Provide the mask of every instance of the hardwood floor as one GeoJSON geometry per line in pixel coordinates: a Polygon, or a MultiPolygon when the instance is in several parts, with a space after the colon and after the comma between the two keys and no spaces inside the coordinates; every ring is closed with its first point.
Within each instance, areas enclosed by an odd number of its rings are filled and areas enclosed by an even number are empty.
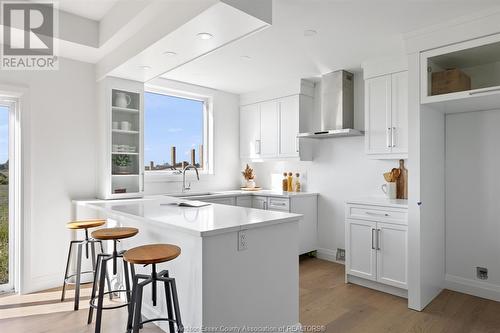
{"type": "MultiPolygon", "coordinates": [[[[302,258],[300,265],[300,320],[306,329],[308,325],[324,326],[326,332],[336,333],[353,332],[392,332],[396,333],[439,332],[475,332],[500,332],[500,303],[446,290],[441,293],[423,312],[409,310],[404,299],[358,286],[344,284],[344,266],[313,258],[302,258]]],[[[68,292],[67,300],[63,303],[59,302],[60,293],[58,289],[27,295],[13,295],[0,297],[0,332],[17,333],[42,333],[93,332],[95,326],[86,324],[89,290],[88,284],[83,290],[80,305],[81,311],[72,311],[72,290],[68,292]]],[[[123,327],[126,317],[125,309],[104,312],[102,332],[124,332],[123,327]]],[[[161,332],[158,328],[148,323],[141,332],[146,333],[161,332]]]]}
{"type": "Polygon", "coordinates": [[[441,293],[424,311],[419,312],[408,309],[406,299],[390,295],[355,285],[344,283],[344,266],[337,264],[313,258],[303,258],[300,265],[300,320],[303,325],[325,325],[325,332],[364,332],[393,332],[397,333],[412,332],[430,332],[434,333],[443,332],[457,333],[462,332],[500,332],[500,303],[446,290],[441,293]]]}

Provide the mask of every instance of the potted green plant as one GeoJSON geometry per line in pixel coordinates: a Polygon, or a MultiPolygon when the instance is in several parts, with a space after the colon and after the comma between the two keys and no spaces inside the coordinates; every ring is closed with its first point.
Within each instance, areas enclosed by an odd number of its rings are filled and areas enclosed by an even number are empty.
{"type": "Polygon", "coordinates": [[[116,173],[121,174],[125,174],[129,173],[129,166],[130,166],[132,162],[129,155],[125,155],[119,154],[121,155],[114,155],[113,158],[113,163],[115,167],[116,173]]]}

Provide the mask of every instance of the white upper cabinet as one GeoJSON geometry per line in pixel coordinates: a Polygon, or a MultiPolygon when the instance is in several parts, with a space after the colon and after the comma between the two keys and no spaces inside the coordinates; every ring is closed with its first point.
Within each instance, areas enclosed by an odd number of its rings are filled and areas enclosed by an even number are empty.
{"type": "Polygon", "coordinates": [[[279,102],[275,101],[268,101],[260,104],[260,131],[261,135],[260,140],[260,155],[262,158],[271,157],[275,157],[278,155],[279,141],[279,102]]]}
{"type": "Polygon", "coordinates": [[[391,75],[391,98],[391,116],[392,130],[391,128],[392,153],[408,154],[408,71],[396,73],[391,75]]]}
{"type": "MultiPolygon", "coordinates": [[[[392,72],[382,74],[379,70],[365,68],[365,142],[366,152],[370,157],[380,159],[394,159],[407,158],[408,154],[408,78],[406,70],[400,70],[405,68],[401,61],[400,66],[396,66],[392,72]]],[[[377,66],[377,69],[390,70],[383,66],[377,66]]]]}
{"type": "Polygon", "coordinates": [[[240,116],[240,154],[242,158],[258,158],[260,154],[261,145],[260,138],[260,114],[259,105],[250,105],[241,107],[240,116]]]}
{"type": "Polygon", "coordinates": [[[301,142],[297,137],[298,133],[308,131],[312,123],[313,97],[305,94],[294,94],[284,97],[271,99],[242,106],[240,110],[240,156],[242,159],[269,160],[289,159],[302,160],[312,160],[312,149],[310,142],[301,142]]]}
{"type": "Polygon", "coordinates": [[[487,110],[500,108],[500,77],[499,73],[500,63],[500,33],[488,36],[470,40],[422,52],[420,61],[421,103],[443,112],[450,113],[487,110]]]}
{"type": "Polygon", "coordinates": [[[365,103],[366,113],[365,117],[366,131],[365,136],[367,154],[385,154],[391,152],[390,131],[392,126],[391,121],[391,75],[373,78],[365,81],[365,103]]]}
{"type": "Polygon", "coordinates": [[[279,131],[280,129],[279,137],[279,156],[286,157],[294,157],[298,155],[299,151],[297,135],[299,132],[299,95],[294,96],[290,96],[279,101],[279,131]]]}

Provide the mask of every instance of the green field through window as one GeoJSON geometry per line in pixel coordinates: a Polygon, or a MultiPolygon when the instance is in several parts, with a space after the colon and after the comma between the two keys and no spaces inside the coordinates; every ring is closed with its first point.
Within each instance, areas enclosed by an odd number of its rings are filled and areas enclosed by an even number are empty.
{"type": "Polygon", "coordinates": [[[8,108],[0,106],[0,284],[8,283],[9,275],[9,225],[8,202],[9,187],[8,182],[9,171],[8,164],[8,145],[9,141],[8,128],[9,112],[8,108]]]}

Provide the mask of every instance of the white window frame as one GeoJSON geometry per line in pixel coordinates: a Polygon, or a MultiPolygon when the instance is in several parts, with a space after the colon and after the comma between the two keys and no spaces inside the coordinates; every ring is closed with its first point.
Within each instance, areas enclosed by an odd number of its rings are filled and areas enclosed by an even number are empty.
{"type": "Polygon", "coordinates": [[[18,270],[19,264],[20,238],[20,206],[21,202],[20,189],[21,182],[20,181],[20,138],[20,122],[19,99],[0,95],[0,106],[7,107],[9,114],[8,120],[9,124],[9,178],[9,245],[9,278],[8,283],[0,285],[0,294],[12,292],[18,288],[18,270]]]}
{"type": "MultiPolygon", "coordinates": [[[[145,85],[145,93],[152,93],[194,100],[203,102],[205,107],[203,121],[203,147],[204,165],[202,170],[199,170],[200,178],[214,173],[213,164],[214,157],[213,148],[213,97],[189,92],[176,90],[154,85],[145,85]]],[[[182,176],[179,171],[169,170],[154,171],[144,170],[145,183],[158,182],[177,182],[182,181],[182,176]]],[[[144,107],[144,119],[146,119],[146,110],[144,107]]]]}

